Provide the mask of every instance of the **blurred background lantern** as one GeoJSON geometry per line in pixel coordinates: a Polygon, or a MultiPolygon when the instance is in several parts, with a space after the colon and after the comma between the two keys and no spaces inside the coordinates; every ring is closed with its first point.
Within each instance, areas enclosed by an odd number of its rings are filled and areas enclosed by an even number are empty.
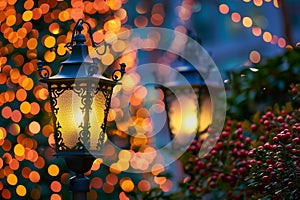
{"type": "Polygon", "coordinates": [[[200,73],[189,63],[183,59],[180,58],[173,63],[173,68],[176,70],[177,74],[173,81],[165,83],[165,87],[162,87],[167,115],[169,131],[171,139],[175,139],[174,144],[177,145],[186,147],[193,138],[197,138],[206,132],[208,127],[211,123],[212,114],[211,101],[207,87],[200,73]]]}
{"type": "Polygon", "coordinates": [[[88,46],[84,43],[86,40],[85,36],[81,33],[85,24],[89,29],[89,34],[93,46],[97,47],[91,36],[91,28],[89,24],[81,19],[76,24],[72,36],[72,40],[66,46],[71,50],[71,54],[67,60],[61,63],[61,69],[58,74],[50,77],[47,69],[43,67],[41,62],[38,63],[38,68],[41,78],[41,82],[47,84],[49,93],[53,119],[56,156],[63,157],[70,169],[77,174],[70,179],[70,188],[73,192],[73,199],[87,199],[86,194],[89,190],[89,179],[83,175],[91,168],[96,157],[101,157],[102,147],[106,137],[105,133],[107,118],[110,107],[111,96],[114,87],[122,77],[125,72],[125,64],[120,64],[122,70],[116,70],[112,75],[112,79],[103,76],[98,73],[98,65],[89,57],[88,46]]]}

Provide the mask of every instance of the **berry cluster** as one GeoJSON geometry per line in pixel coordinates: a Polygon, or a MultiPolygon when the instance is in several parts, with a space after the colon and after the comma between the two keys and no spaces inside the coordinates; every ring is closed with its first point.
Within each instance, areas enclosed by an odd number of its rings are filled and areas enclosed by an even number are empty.
{"type": "Polygon", "coordinates": [[[228,120],[220,136],[221,137],[210,139],[211,144],[215,144],[210,152],[204,155],[203,158],[198,156],[198,152],[200,151],[202,141],[195,140],[188,149],[187,152],[188,157],[185,166],[185,171],[190,177],[190,178],[186,185],[188,185],[189,195],[195,199],[199,199],[205,197],[205,196],[210,199],[240,199],[245,196],[245,187],[240,187],[243,183],[249,171],[249,164],[247,158],[251,143],[250,137],[245,137],[241,122],[235,122],[228,120]]]}
{"type": "Polygon", "coordinates": [[[268,111],[261,117],[258,123],[251,125],[251,130],[258,135],[258,140],[255,144],[255,148],[249,151],[248,155],[251,168],[248,180],[249,186],[255,191],[254,195],[256,198],[267,197],[271,199],[300,199],[300,193],[299,189],[300,185],[300,170],[299,165],[300,157],[300,130],[299,115],[298,111],[290,111],[282,110],[274,112],[268,111]]]}

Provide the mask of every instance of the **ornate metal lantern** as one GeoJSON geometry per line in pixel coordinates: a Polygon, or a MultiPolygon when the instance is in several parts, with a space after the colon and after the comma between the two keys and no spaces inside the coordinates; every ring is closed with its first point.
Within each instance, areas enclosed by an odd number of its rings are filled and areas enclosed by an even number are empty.
{"type": "Polygon", "coordinates": [[[210,99],[206,85],[203,79],[197,70],[188,62],[182,59],[178,59],[178,61],[174,63],[174,69],[178,72],[177,75],[172,82],[165,83],[165,87],[161,88],[164,94],[164,100],[167,114],[168,124],[171,139],[176,139],[172,142],[179,147],[187,147],[192,139],[197,138],[203,133],[205,133],[207,128],[211,123],[212,112],[210,99]]]}
{"type": "Polygon", "coordinates": [[[56,150],[56,155],[64,158],[69,168],[76,173],[76,177],[70,180],[70,187],[73,192],[73,199],[86,199],[86,193],[89,189],[89,181],[83,174],[90,169],[95,158],[101,156],[101,152],[105,137],[106,125],[110,104],[112,92],[114,87],[122,77],[125,72],[125,64],[120,64],[121,69],[114,72],[111,79],[98,74],[98,67],[89,56],[88,47],[85,43],[86,39],[82,32],[84,24],[88,25],[91,39],[94,47],[95,45],[92,39],[89,24],[83,20],[79,20],[74,28],[71,42],[65,46],[72,49],[71,54],[67,60],[61,63],[61,69],[58,74],[49,77],[49,72],[43,67],[41,62],[38,63],[38,68],[41,78],[41,82],[47,84],[52,112],[54,128],[54,134],[56,150]]]}

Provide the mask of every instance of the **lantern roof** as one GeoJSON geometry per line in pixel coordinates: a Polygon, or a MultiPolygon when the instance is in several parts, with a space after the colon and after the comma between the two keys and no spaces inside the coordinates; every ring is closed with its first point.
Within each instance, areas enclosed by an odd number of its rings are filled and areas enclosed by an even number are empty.
{"type": "Polygon", "coordinates": [[[186,87],[186,85],[190,85],[194,87],[201,87],[206,85],[203,78],[199,72],[198,72],[194,66],[193,66],[188,62],[182,59],[178,59],[178,60],[174,62],[172,66],[175,71],[179,73],[177,74],[176,74],[174,80],[166,83],[164,84],[168,87],[186,87]]]}
{"type": "MultiPolygon", "coordinates": [[[[41,82],[49,83],[53,83],[74,82],[76,78],[84,81],[100,81],[109,84],[113,85],[117,83],[117,80],[112,80],[98,73],[98,68],[96,63],[90,58],[88,50],[88,46],[84,43],[86,40],[85,35],[80,32],[83,30],[83,23],[90,25],[82,20],[79,20],[75,26],[72,36],[71,42],[67,43],[66,46],[71,49],[71,53],[68,59],[61,63],[61,69],[56,75],[52,76],[42,76],[41,82]]],[[[91,38],[92,42],[92,45],[95,46],[94,42],[91,38]]]]}

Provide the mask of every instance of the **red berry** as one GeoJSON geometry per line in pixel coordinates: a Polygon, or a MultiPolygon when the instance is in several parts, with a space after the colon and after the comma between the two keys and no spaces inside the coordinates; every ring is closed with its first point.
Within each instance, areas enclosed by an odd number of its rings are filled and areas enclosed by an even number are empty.
{"type": "Polygon", "coordinates": [[[213,149],[211,152],[211,153],[213,156],[217,155],[218,152],[217,151],[213,149]]]}
{"type": "Polygon", "coordinates": [[[237,130],[237,134],[242,134],[243,133],[243,129],[242,128],[238,128],[237,130]]]}
{"type": "Polygon", "coordinates": [[[195,187],[194,186],[190,186],[189,189],[192,193],[195,189],[195,187]]]}
{"type": "Polygon", "coordinates": [[[258,149],[259,150],[264,150],[264,147],[263,146],[259,146],[258,149]]]}
{"type": "Polygon", "coordinates": [[[239,172],[238,171],[236,168],[233,168],[231,171],[232,174],[235,175],[239,172]]]}
{"type": "Polygon", "coordinates": [[[221,134],[223,138],[224,136],[224,138],[229,136],[230,133],[228,131],[223,131],[221,134]]]}
{"type": "Polygon", "coordinates": [[[214,181],[216,181],[218,177],[217,175],[214,175],[210,178],[214,181]]]}
{"type": "Polygon", "coordinates": [[[230,126],[226,126],[224,130],[229,132],[231,129],[231,127],[230,126]]]}
{"type": "Polygon", "coordinates": [[[296,149],[292,149],[292,153],[295,154],[299,151],[296,149]]]}
{"type": "Polygon", "coordinates": [[[231,126],[232,125],[232,121],[229,120],[225,123],[229,126],[231,126]]]}
{"type": "Polygon", "coordinates": [[[299,138],[297,137],[292,140],[294,143],[298,143],[299,142],[299,138]]]}
{"type": "Polygon", "coordinates": [[[196,192],[197,190],[197,193],[201,193],[202,191],[202,189],[201,188],[197,188],[196,192]]]}
{"type": "Polygon", "coordinates": [[[257,131],[257,125],[256,124],[252,124],[250,127],[251,131],[253,132],[257,131]]]}
{"type": "Polygon", "coordinates": [[[209,158],[210,160],[210,154],[208,153],[204,155],[204,159],[208,160],[209,158]]]}
{"type": "Polygon", "coordinates": [[[287,113],[285,110],[281,110],[281,113],[284,117],[287,113]]]}
{"type": "Polygon", "coordinates": [[[237,147],[236,149],[235,147],[232,151],[233,156],[234,155],[237,155],[238,151],[237,147]]]}
{"type": "Polygon", "coordinates": [[[269,167],[265,170],[269,173],[271,173],[273,171],[273,167],[269,167]]]}
{"type": "Polygon", "coordinates": [[[216,186],[215,182],[211,181],[209,184],[209,186],[213,188],[214,187],[216,186]]]}
{"type": "Polygon", "coordinates": [[[265,142],[266,140],[265,141],[265,136],[260,136],[259,139],[260,141],[265,142]]]}
{"type": "Polygon", "coordinates": [[[242,122],[237,122],[237,127],[240,128],[242,127],[242,122]]]}
{"type": "Polygon", "coordinates": [[[239,172],[240,174],[244,174],[246,171],[247,170],[243,167],[241,167],[240,169],[239,167],[239,172]]]}
{"type": "Polygon", "coordinates": [[[269,177],[267,176],[263,176],[262,179],[265,183],[269,183],[270,181],[269,177]]]}
{"type": "Polygon", "coordinates": [[[253,157],[254,156],[254,152],[253,151],[249,151],[248,154],[249,157],[253,157]]]}
{"type": "Polygon", "coordinates": [[[266,113],[266,116],[271,119],[273,119],[274,115],[273,113],[269,111],[269,112],[266,113]]]}
{"type": "Polygon", "coordinates": [[[271,149],[272,149],[271,144],[270,146],[269,142],[268,142],[264,144],[264,149],[268,149],[266,150],[271,149]]]}
{"type": "Polygon", "coordinates": [[[292,93],[297,94],[298,92],[297,88],[295,87],[293,88],[292,89],[292,93]]]}
{"type": "Polygon", "coordinates": [[[276,143],[279,141],[278,137],[275,136],[275,138],[274,136],[272,140],[276,143]]]}
{"type": "Polygon", "coordinates": [[[250,137],[246,137],[245,140],[246,143],[250,144],[251,142],[251,138],[250,137]]]}
{"type": "Polygon", "coordinates": [[[282,116],[278,116],[277,118],[278,122],[283,123],[284,122],[284,118],[282,116]]]}

